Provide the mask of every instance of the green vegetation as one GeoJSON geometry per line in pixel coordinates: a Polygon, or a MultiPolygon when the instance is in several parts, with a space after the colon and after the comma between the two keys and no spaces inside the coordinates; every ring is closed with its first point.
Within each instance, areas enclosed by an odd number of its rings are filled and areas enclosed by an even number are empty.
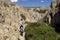
{"type": "Polygon", "coordinates": [[[60,40],[60,38],[57,39],[60,40]]]}
{"type": "Polygon", "coordinates": [[[26,26],[25,31],[26,32],[25,39],[28,40],[58,40],[57,33],[54,31],[55,29],[49,26],[44,23],[30,23],[26,26]]]}

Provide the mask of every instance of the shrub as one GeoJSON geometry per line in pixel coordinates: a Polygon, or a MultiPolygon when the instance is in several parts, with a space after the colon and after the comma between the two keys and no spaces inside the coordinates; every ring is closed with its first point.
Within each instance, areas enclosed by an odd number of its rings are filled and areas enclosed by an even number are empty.
{"type": "Polygon", "coordinates": [[[54,29],[54,28],[51,27],[46,25],[45,23],[31,23],[27,25],[25,29],[26,34],[25,35],[25,39],[28,40],[57,40],[58,39],[57,34],[54,29]]]}
{"type": "Polygon", "coordinates": [[[26,20],[26,18],[23,14],[19,15],[23,18],[22,19],[26,20]]]}

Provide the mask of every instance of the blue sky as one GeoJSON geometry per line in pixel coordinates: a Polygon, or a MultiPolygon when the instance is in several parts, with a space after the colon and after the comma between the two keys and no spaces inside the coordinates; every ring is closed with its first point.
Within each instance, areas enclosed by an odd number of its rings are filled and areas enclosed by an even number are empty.
{"type": "Polygon", "coordinates": [[[50,6],[52,1],[53,0],[11,0],[11,1],[16,3],[17,5],[27,7],[41,7],[44,6],[42,7],[46,6],[50,6]]]}

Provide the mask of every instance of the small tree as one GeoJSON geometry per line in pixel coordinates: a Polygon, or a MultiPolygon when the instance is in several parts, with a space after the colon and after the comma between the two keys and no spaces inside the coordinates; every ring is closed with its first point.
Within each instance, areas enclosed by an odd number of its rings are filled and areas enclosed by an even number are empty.
{"type": "Polygon", "coordinates": [[[27,25],[25,29],[26,34],[25,37],[26,40],[57,40],[58,39],[57,34],[54,29],[54,28],[51,27],[46,25],[45,23],[40,23],[42,24],[38,23],[31,23],[27,25]]]}

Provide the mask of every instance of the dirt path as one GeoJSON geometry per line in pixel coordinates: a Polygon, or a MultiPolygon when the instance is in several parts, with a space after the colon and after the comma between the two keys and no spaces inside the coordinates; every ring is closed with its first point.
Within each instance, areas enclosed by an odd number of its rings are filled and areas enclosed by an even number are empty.
{"type": "Polygon", "coordinates": [[[20,40],[25,40],[25,33],[24,31],[23,36],[19,36],[20,40]]]}
{"type": "MultiPolygon", "coordinates": [[[[25,32],[24,32],[22,37],[21,35],[19,36],[20,40],[25,40],[25,32]]],[[[24,26],[24,30],[25,28],[27,24],[25,24],[24,26]]]]}

